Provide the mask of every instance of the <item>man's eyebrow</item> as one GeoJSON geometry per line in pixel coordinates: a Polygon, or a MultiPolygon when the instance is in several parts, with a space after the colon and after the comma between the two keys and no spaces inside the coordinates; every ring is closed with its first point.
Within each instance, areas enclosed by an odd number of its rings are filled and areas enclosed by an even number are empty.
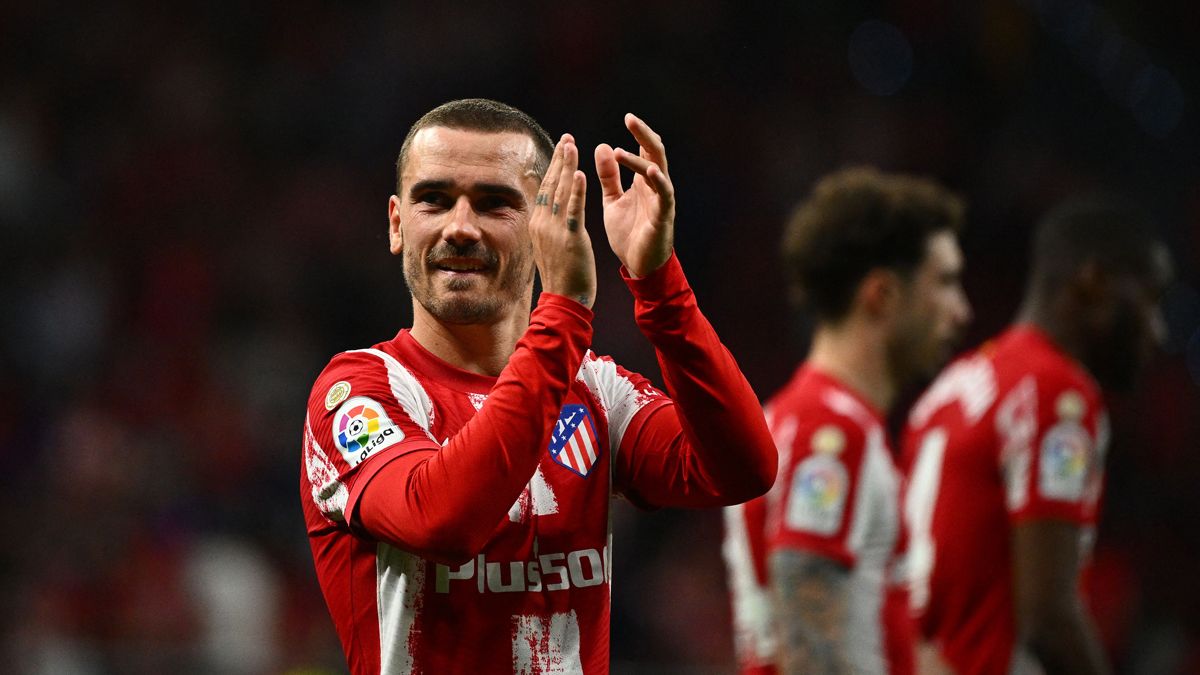
{"type": "MultiPolygon", "coordinates": [[[[508,185],[491,183],[475,183],[470,186],[469,190],[477,193],[502,196],[515,201],[524,201],[525,197],[523,192],[508,185]]],[[[415,182],[409,190],[410,196],[427,191],[444,191],[456,185],[455,180],[427,179],[415,182]]]]}
{"type": "Polygon", "coordinates": [[[477,183],[472,186],[472,190],[485,194],[503,196],[516,201],[524,201],[525,197],[523,192],[510,186],[501,184],[483,183],[477,183]]]}
{"type": "Polygon", "coordinates": [[[454,184],[453,181],[445,180],[438,180],[428,179],[416,182],[410,187],[409,194],[416,194],[422,192],[432,190],[446,190],[454,184]]]}

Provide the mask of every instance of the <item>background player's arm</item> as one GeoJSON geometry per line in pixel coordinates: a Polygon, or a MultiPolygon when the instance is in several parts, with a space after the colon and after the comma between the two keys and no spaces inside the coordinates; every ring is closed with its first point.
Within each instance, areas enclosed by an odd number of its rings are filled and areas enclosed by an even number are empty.
{"type": "Polygon", "coordinates": [[[1079,573],[1081,565],[1081,526],[1069,522],[1046,519],[1036,519],[1015,524],[1013,535],[1014,593],[1018,635],[1018,647],[1033,656],[1048,673],[1081,674],[1106,674],[1110,672],[1095,628],[1084,606],[1079,590],[1079,573]]]}
{"type": "Polygon", "coordinates": [[[789,549],[780,549],[771,553],[769,559],[771,596],[779,633],[779,668],[782,675],[794,673],[820,673],[835,674],[852,672],[848,657],[851,646],[846,643],[847,608],[850,573],[842,564],[823,556],[789,549]]]}

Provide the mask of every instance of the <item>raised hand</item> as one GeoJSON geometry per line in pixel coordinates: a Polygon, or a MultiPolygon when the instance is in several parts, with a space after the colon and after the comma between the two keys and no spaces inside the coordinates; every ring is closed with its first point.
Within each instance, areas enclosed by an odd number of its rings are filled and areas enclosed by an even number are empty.
{"type": "Polygon", "coordinates": [[[624,123],[640,146],[636,156],[625,150],[602,144],[595,149],[595,162],[602,193],[604,223],[610,246],[622,263],[634,277],[646,276],[657,269],[669,259],[673,248],[673,231],[675,211],[674,189],[667,171],[667,161],[661,137],[639,118],[627,113],[624,123]],[[632,185],[626,190],[622,189],[619,166],[624,166],[635,173],[632,185]]]}
{"type": "Polygon", "coordinates": [[[571,134],[564,134],[556,146],[551,161],[536,197],[529,225],[534,257],[541,279],[544,291],[571,298],[591,309],[596,293],[596,277],[594,257],[590,239],[584,226],[584,212],[586,192],[586,181],[584,173],[578,169],[578,149],[571,134]]]}

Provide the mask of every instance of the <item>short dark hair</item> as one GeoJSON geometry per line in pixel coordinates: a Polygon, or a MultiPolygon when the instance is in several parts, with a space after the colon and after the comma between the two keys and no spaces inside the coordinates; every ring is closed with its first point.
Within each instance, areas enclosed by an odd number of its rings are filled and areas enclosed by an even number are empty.
{"type": "Polygon", "coordinates": [[[1053,292],[1071,279],[1085,263],[1093,262],[1108,271],[1141,275],[1153,273],[1154,247],[1161,241],[1157,228],[1146,213],[1122,198],[1095,194],[1089,194],[1070,198],[1056,206],[1038,222],[1033,236],[1031,255],[1030,288],[1032,292],[1053,292]]]}
{"type": "Polygon", "coordinates": [[[859,284],[874,268],[889,268],[907,277],[912,274],[925,258],[929,236],[942,231],[960,232],[966,206],[961,198],[932,180],[899,174],[884,174],[871,167],[853,167],[830,174],[816,184],[810,196],[795,209],[782,238],[783,257],[795,297],[821,320],[838,321],[848,313],[859,284]]]}
{"type": "Polygon", "coordinates": [[[420,130],[430,127],[441,127],[490,133],[516,132],[525,134],[533,139],[537,152],[537,160],[534,168],[539,176],[544,175],[554,151],[554,143],[548,133],[529,115],[514,107],[494,100],[479,98],[469,98],[450,101],[440,105],[426,113],[411,126],[403,142],[396,164],[396,184],[397,194],[401,193],[401,179],[403,170],[413,138],[420,130]]]}

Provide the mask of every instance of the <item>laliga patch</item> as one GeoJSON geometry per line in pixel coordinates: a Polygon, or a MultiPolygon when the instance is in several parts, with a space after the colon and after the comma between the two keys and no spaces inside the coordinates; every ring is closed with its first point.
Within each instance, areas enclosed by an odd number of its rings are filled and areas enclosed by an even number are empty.
{"type": "Polygon", "coordinates": [[[833,452],[822,452],[809,457],[800,463],[794,471],[785,514],[785,522],[789,528],[825,536],[832,535],[839,530],[849,491],[848,473],[844,465],[833,452]]]}
{"type": "Polygon", "coordinates": [[[327,410],[332,410],[340,403],[348,397],[352,386],[347,381],[339,381],[332,386],[327,393],[325,401],[325,406],[327,410]]]}
{"type": "Polygon", "coordinates": [[[1046,498],[1065,501],[1079,501],[1083,496],[1090,465],[1092,441],[1086,429],[1075,421],[1063,421],[1046,432],[1042,443],[1039,460],[1038,475],[1039,493],[1046,498]]]}
{"type": "Polygon", "coordinates": [[[551,435],[549,450],[554,461],[562,466],[583,477],[587,477],[597,462],[602,452],[595,426],[586,407],[582,405],[563,405],[551,435]]]}
{"type": "Polygon", "coordinates": [[[360,396],[348,399],[335,413],[332,428],[333,440],[345,459],[352,467],[368,458],[371,454],[401,441],[404,437],[403,431],[391,421],[382,405],[371,398],[360,396]]]}

